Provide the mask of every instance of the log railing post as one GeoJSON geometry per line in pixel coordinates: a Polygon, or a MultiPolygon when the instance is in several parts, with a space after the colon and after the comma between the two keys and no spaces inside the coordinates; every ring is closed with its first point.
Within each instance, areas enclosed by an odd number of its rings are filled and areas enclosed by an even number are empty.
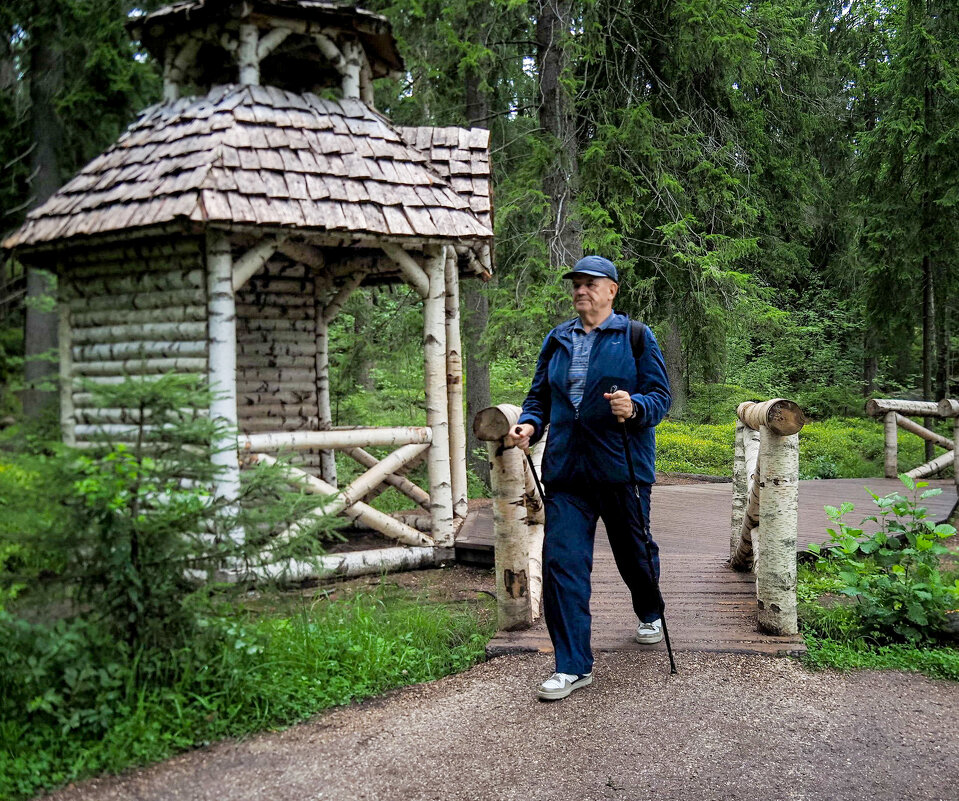
{"type": "Polygon", "coordinates": [[[797,612],[797,561],[799,453],[798,434],[783,436],[775,435],[764,426],[760,429],[760,458],[762,473],[759,485],[759,542],[755,562],[759,625],[762,630],[777,635],[792,635],[798,633],[797,612]]]}
{"type": "MultiPolygon", "coordinates": [[[[496,590],[499,629],[505,631],[528,628],[538,616],[542,590],[542,548],[545,517],[545,510],[523,452],[515,447],[505,448],[502,441],[519,419],[520,408],[509,403],[481,410],[475,418],[472,426],[477,439],[488,443],[493,501],[496,590]]],[[[531,451],[532,460],[538,472],[545,443],[545,436],[531,451]]]]}
{"type": "Polygon", "coordinates": [[[896,478],[898,474],[898,437],[897,412],[893,411],[888,411],[884,417],[884,474],[885,478],[896,478]]]}
{"type": "Polygon", "coordinates": [[[435,248],[427,255],[427,272],[429,294],[424,300],[424,328],[425,384],[427,423],[433,433],[428,458],[432,527],[433,536],[439,546],[452,548],[454,541],[453,503],[450,453],[449,404],[446,382],[447,368],[446,303],[446,254],[444,248],[435,248]]]}
{"type": "Polygon", "coordinates": [[[797,404],[782,398],[761,403],[745,402],[738,407],[737,443],[734,461],[734,500],[730,566],[739,570],[755,569],[758,610],[758,623],[761,630],[777,635],[792,635],[798,632],[796,609],[799,456],[798,433],[804,425],[804,416],[797,404]]]}

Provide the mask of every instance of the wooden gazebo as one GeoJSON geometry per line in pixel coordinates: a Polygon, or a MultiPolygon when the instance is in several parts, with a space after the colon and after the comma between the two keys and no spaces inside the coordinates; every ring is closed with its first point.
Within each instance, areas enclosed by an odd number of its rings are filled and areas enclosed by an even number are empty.
{"type": "Polygon", "coordinates": [[[22,259],[59,275],[61,410],[64,440],[80,444],[102,430],[125,436],[118,410],[98,408],[74,384],[79,375],[105,383],[172,372],[204,375],[219,393],[209,412],[240,432],[238,449],[226,444],[216,458],[224,466],[217,492],[227,499],[237,498],[242,452],[255,461],[283,448],[299,449],[315,492],[331,494],[337,485],[333,450],[343,449],[369,469],[340,494],[336,507],[401,543],[420,547],[419,563],[445,557],[466,509],[465,436],[463,418],[458,288],[459,277],[490,277],[492,240],[488,132],[480,129],[395,127],[372,107],[372,80],[403,68],[387,20],[366,11],[313,0],[199,0],[172,5],[134,22],[137,37],[164,64],[164,102],[146,110],[115,144],[83,169],[3,243],[22,259]],[[407,282],[423,299],[427,427],[337,430],[332,428],[328,367],[328,325],[357,286],[407,282]],[[364,506],[361,498],[386,480],[430,510],[428,533],[364,506]],[[401,470],[426,456],[430,492],[412,486],[401,470]],[[377,444],[400,448],[381,462],[362,449],[377,444]]]}

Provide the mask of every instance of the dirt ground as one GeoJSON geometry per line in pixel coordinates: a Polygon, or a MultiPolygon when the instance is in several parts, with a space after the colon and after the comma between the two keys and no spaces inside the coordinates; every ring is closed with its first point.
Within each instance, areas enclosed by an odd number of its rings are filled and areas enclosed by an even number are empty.
{"type": "Polygon", "coordinates": [[[199,801],[302,801],[308,799],[387,801],[474,801],[478,799],[564,801],[665,799],[684,801],[741,799],[857,801],[864,799],[957,799],[959,685],[900,673],[811,673],[790,659],[743,655],[680,653],[678,675],[670,676],[660,653],[600,654],[595,670],[596,682],[561,702],[545,703],[535,700],[534,688],[552,669],[548,655],[502,657],[455,676],[400,690],[379,699],[331,711],[285,731],[260,735],[243,742],[224,742],[121,777],[92,780],[56,793],[56,801],[195,799],[199,801]]]}

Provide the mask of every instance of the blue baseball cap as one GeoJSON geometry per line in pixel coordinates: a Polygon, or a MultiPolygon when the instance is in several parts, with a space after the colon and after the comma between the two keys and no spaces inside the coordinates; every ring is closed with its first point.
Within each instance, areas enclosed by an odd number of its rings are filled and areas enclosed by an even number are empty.
{"type": "Polygon", "coordinates": [[[609,278],[618,284],[618,274],[617,269],[611,261],[603,257],[594,255],[590,255],[581,259],[575,264],[574,268],[563,275],[562,279],[570,279],[577,275],[586,275],[609,278]]]}

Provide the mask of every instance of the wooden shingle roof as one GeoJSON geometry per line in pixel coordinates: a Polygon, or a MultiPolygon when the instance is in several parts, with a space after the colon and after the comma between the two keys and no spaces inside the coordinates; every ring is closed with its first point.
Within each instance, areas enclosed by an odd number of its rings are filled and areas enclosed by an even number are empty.
{"type": "Polygon", "coordinates": [[[472,210],[480,221],[492,229],[492,208],[489,148],[490,132],[484,129],[466,129],[455,127],[399,127],[398,130],[406,142],[425,154],[439,174],[449,180],[454,191],[468,198],[472,210]]]}
{"type": "Polygon", "coordinates": [[[184,221],[276,227],[378,236],[435,238],[473,243],[490,240],[487,131],[466,131],[456,156],[469,155],[469,174],[463,172],[464,159],[440,156],[434,165],[429,156],[440,144],[434,133],[424,150],[410,144],[384,117],[357,100],[327,100],[311,94],[293,94],[270,86],[219,86],[206,95],[151,107],[106,151],[27,217],[26,223],[3,243],[5,247],[27,247],[64,239],[184,221]]]}

